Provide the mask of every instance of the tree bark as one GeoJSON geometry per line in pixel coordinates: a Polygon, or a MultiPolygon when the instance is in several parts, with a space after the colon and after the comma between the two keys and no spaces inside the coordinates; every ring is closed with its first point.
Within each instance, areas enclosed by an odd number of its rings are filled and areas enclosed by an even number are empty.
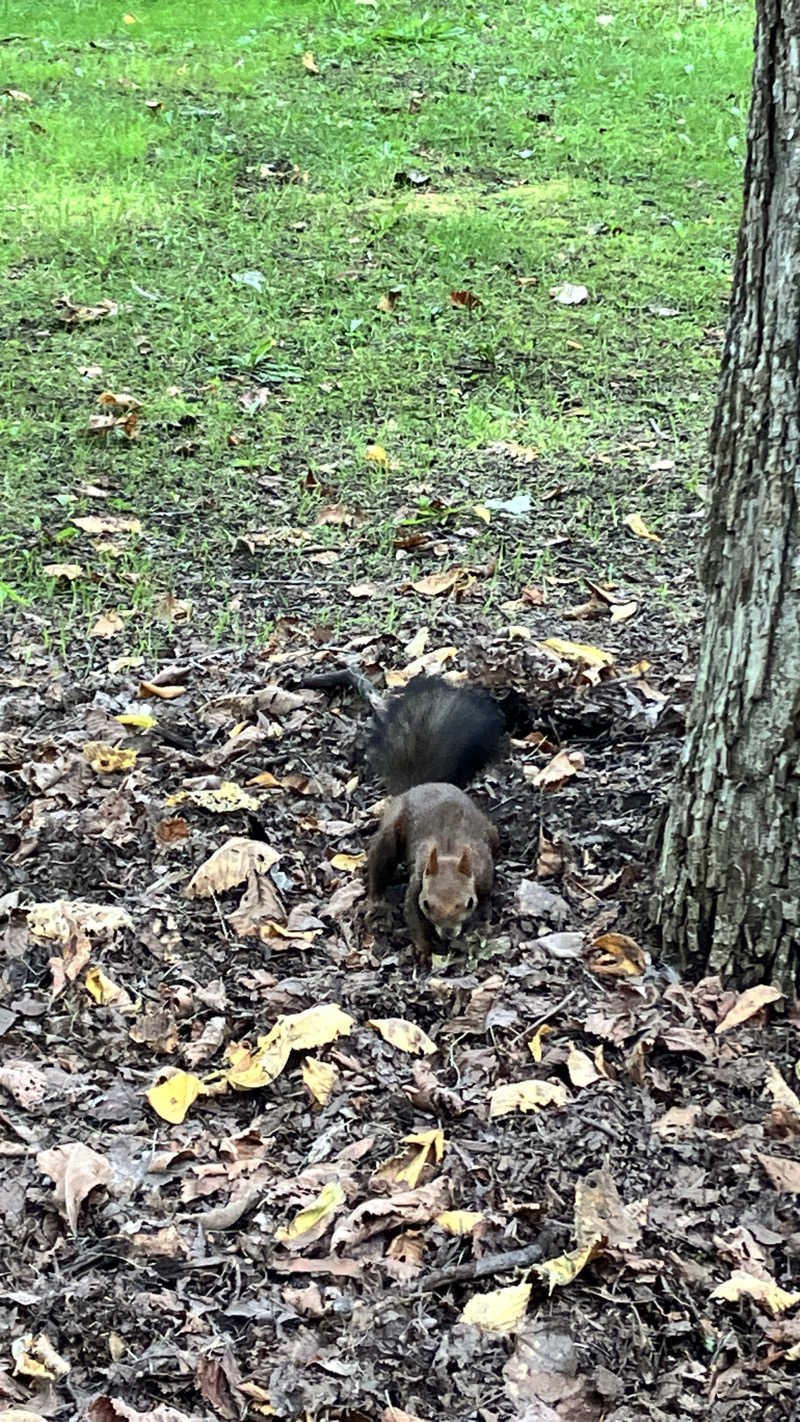
{"type": "Polygon", "coordinates": [[[712,426],[709,515],[700,567],[707,601],[704,634],[685,743],[661,843],[653,915],[665,954],[678,958],[690,976],[717,970],[743,984],[777,978],[796,991],[800,977],[800,845],[797,820],[800,767],[800,543],[798,525],[800,465],[800,0],[758,0],[752,99],[749,120],[744,202],[717,405],[712,426]]]}

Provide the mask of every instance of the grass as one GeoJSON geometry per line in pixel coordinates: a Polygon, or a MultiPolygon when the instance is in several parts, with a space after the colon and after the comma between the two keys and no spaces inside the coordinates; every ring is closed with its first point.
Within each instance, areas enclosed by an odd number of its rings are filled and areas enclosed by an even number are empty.
{"type": "MultiPolygon", "coordinates": [[[[0,177],[0,237],[4,283],[0,372],[4,526],[0,599],[6,619],[35,614],[43,634],[63,650],[109,608],[121,609],[128,640],[159,644],[163,595],[191,596],[194,622],[215,635],[263,636],[285,608],[356,626],[371,614],[344,590],[364,577],[393,581],[397,519],[435,501],[460,510],[486,497],[531,490],[539,523],[448,515],[468,560],[496,558],[521,581],[549,564],[540,531],[554,515],[539,497],[567,478],[570,500],[557,519],[613,575],[604,535],[634,507],[665,528],[702,476],[703,434],[710,412],[725,304],[739,212],[752,16],[749,4],[631,2],[608,21],[586,0],[554,5],[349,0],[209,6],[147,0],[128,17],[104,3],[0,3],[0,40],[9,91],[1,98],[4,156],[0,177]],[[84,433],[102,391],[130,391],[141,403],[138,439],[84,433]],[[72,520],[92,513],[138,515],[142,533],[91,539],[72,520]],[[65,293],[77,304],[116,301],[117,316],[65,327],[52,303],[65,293]],[[299,548],[250,548],[247,532],[278,527],[311,529],[299,548]],[[369,516],[356,530],[314,526],[319,509],[337,501],[369,516]],[[507,440],[538,450],[538,463],[518,467],[487,448],[507,440]],[[584,306],[559,307],[548,289],[567,281],[586,285],[591,296],[584,306]],[[678,475],[641,490],[653,458],[673,458],[678,475]],[[79,562],[83,571],[71,585],[43,570],[56,562],[79,562]],[[471,311],[450,305],[450,290],[473,291],[482,303],[471,311]],[[311,564],[308,548],[340,551],[338,565],[311,564]],[[248,413],[240,398],[262,386],[266,403],[248,413]],[[363,458],[370,442],[386,449],[388,464],[363,458]],[[382,296],[400,287],[394,310],[378,309],[382,296]]],[[[489,611],[505,594],[486,587],[489,611]]],[[[380,615],[393,618],[393,590],[380,615]]],[[[401,572],[420,571],[412,553],[401,572]]]]}

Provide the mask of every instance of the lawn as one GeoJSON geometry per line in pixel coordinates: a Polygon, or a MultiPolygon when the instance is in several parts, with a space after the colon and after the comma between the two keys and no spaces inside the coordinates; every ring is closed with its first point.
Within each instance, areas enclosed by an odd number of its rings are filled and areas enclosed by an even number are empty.
{"type": "Polygon", "coordinates": [[[782,1422],[798,1415],[797,1232],[797,1020],[716,982],[681,982],[648,924],[653,840],[680,748],[704,606],[695,568],[706,503],[706,451],[741,202],[753,13],[741,3],[495,4],[397,0],[109,4],[0,2],[3,514],[0,595],[0,1421],[189,1422],[279,1416],[305,1422],[782,1422]],[[349,661],[383,692],[423,668],[487,683],[506,715],[503,754],[473,790],[501,834],[489,917],[427,967],[416,959],[395,901],[382,921],[364,913],[363,866],[381,791],[364,758],[365,700],[335,675],[349,661]]]}

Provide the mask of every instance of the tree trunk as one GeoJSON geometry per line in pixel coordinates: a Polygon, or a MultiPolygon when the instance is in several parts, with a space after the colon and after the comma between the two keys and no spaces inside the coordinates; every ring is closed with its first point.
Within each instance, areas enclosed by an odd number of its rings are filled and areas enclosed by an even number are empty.
{"type": "Polygon", "coordinates": [[[703,642],[685,742],[660,849],[654,917],[666,956],[677,957],[689,975],[719,971],[744,984],[776,978],[797,989],[800,974],[800,844],[797,819],[800,767],[800,375],[800,0],[758,0],[752,101],[749,120],[744,203],[717,406],[712,426],[709,513],[701,570],[707,602],[703,642]]]}

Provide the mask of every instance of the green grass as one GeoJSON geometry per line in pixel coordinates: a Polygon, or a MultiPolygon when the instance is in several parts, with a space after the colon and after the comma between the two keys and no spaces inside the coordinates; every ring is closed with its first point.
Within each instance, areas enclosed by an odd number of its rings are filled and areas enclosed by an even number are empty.
{"type": "MultiPolygon", "coordinates": [[[[392,544],[399,509],[415,507],[422,491],[450,506],[529,488],[537,497],[568,476],[572,503],[558,516],[603,558],[603,533],[643,500],[639,440],[657,430],[656,455],[675,456],[679,476],[655,486],[641,510],[655,524],[670,517],[699,478],[720,347],[703,333],[723,323],[740,203],[752,17],[749,4],[631,2],[600,24],[601,5],[437,2],[181,4],[174,0],[125,7],[96,3],[18,3],[1,6],[0,46],[8,87],[31,98],[0,98],[4,161],[0,169],[0,260],[4,274],[0,384],[4,527],[0,604],[7,619],[32,609],[63,647],[106,608],[122,608],[134,639],[159,639],[158,604],[165,591],[192,598],[195,616],[215,634],[266,632],[297,583],[308,585],[307,607],[349,626],[371,614],[340,591],[361,578],[396,579],[392,544]],[[342,547],[334,569],[309,564],[303,551],[249,550],[236,539],[254,528],[313,525],[319,506],[337,500],[370,514],[357,533],[315,529],[314,548],[342,547]],[[142,402],[139,439],[86,437],[85,426],[102,390],[130,391],[142,402]],[[144,530],[100,548],[71,519],[104,512],[138,514],[144,530]],[[81,305],[114,299],[119,315],[91,324],[63,327],[52,304],[64,292],[81,305]],[[485,450],[508,438],[539,449],[539,464],[516,469],[485,450]],[[587,305],[562,309],[547,294],[565,280],[589,287],[587,305]],[[80,562],[86,572],[68,589],[42,570],[58,561],[80,562]],[[238,397],[261,383],[271,391],[264,409],[246,414],[238,397]],[[264,164],[296,165],[302,181],[282,183],[261,175],[264,164]],[[483,303],[472,312],[450,306],[450,289],[470,289],[483,303]],[[397,468],[367,463],[363,449],[377,440],[397,468]],[[422,188],[399,186],[397,176],[416,169],[430,178],[422,188]],[[384,292],[403,288],[393,313],[377,309],[384,292]],[[234,281],[234,273],[261,272],[260,290],[234,281]],[[306,72],[304,52],[312,51],[320,74],[306,72]],[[103,484],[107,501],[81,491],[103,484]]],[[[521,579],[543,564],[528,525],[456,517],[469,559],[501,555],[521,579]]]]}

